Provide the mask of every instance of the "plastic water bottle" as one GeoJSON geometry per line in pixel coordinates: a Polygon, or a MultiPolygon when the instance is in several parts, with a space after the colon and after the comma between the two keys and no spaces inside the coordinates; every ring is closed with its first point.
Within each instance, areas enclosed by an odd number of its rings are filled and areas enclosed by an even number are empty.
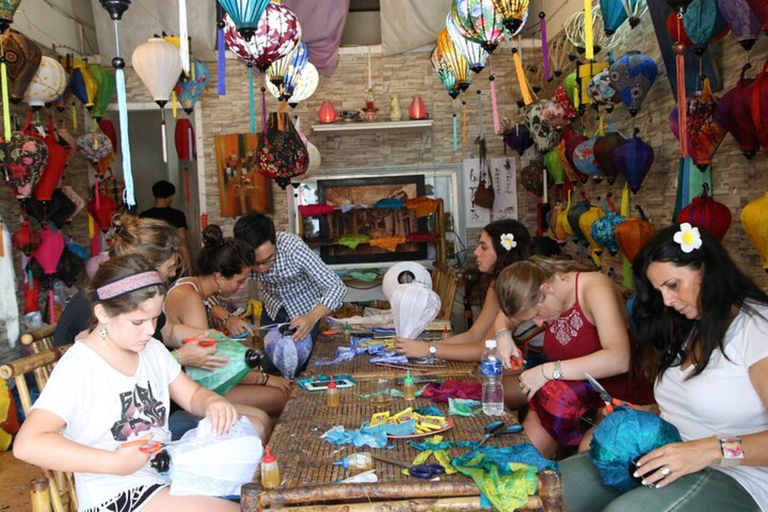
{"type": "Polygon", "coordinates": [[[490,416],[502,415],[504,411],[504,392],[502,382],[502,366],[501,357],[496,348],[496,339],[485,340],[486,348],[482,356],[480,367],[483,385],[483,393],[482,397],[483,409],[484,414],[490,416]]]}

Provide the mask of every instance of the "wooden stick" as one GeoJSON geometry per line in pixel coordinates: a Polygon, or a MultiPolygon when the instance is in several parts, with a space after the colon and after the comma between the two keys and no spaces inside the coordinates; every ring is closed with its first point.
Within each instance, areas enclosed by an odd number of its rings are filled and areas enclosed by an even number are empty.
{"type": "Polygon", "coordinates": [[[397,369],[404,370],[410,370],[413,372],[423,373],[427,373],[430,371],[426,369],[413,368],[406,366],[392,364],[386,363],[374,363],[374,365],[384,367],[397,369]]]}

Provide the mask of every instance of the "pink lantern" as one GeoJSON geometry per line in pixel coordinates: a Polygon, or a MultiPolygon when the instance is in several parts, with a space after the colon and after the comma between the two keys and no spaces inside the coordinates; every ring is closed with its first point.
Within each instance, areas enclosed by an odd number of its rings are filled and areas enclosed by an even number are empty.
{"type": "Polygon", "coordinates": [[[318,112],[318,119],[320,123],[328,124],[337,121],[337,113],[332,104],[330,100],[324,100],[318,112]]]}
{"type": "Polygon", "coordinates": [[[32,258],[38,261],[44,272],[49,277],[49,304],[50,324],[55,323],[53,286],[51,281],[53,276],[56,272],[58,263],[63,253],[65,246],[64,238],[61,231],[54,231],[50,228],[46,228],[40,232],[41,243],[38,247],[32,254],[32,258]]]}

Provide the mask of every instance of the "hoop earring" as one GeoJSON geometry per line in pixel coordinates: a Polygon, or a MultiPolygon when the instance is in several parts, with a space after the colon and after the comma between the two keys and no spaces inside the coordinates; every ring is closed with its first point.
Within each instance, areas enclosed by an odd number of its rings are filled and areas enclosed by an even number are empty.
{"type": "Polygon", "coordinates": [[[106,326],[104,326],[99,330],[99,334],[102,339],[106,339],[108,332],[106,326]]]}

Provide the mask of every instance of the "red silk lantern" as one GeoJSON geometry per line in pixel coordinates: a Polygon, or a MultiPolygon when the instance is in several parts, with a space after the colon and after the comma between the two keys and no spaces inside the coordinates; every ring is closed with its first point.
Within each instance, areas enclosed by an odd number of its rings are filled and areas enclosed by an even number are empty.
{"type": "Polygon", "coordinates": [[[641,218],[631,217],[616,226],[614,233],[619,246],[630,262],[633,262],[636,256],[642,247],[652,239],[655,233],[655,227],[652,223],[648,221],[644,213],[640,207],[636,206],[640,213],[641,218]]]}
{"type": "Polygon", "coordinates": [[[24,286],[24,314],[32,313],[39,310],[38,301],[39,300],[40,286],[39,281],[33,280],[32,284],[24,286]]]}
{"type": "Polygon", "coordinates": [[[677,119],[679,115],[678,106],[673,107],[670,117],[670,123],[674,134],[679,138],[683,136],[686,140],[688,154],[701,171],[710,165],[714,154],[724,138],[727,131],[716,115],[718,100],[712,92],[709,79],[705,78],[703,91],[695,93],[688,97],[686,103],[687,113],[686,134],[679,134],[679,126],[676,130],[677,119]]]}
{"type": "Polygon", "coordinates": [[[757,136],[751,113],[751,99],[749,85],[753,83],[755,79],[745,78],[745,72],[752,66],[748,64],[742,68],[741,77],[734,89],[724,94],[717,104],[716,115],[721,124],[727,129],[738,143],[742,152],[748,159],[753,158],[760,146],[760,142],[757,136]]]}
{"type": "Polygon", "coordinates": [[[768,61],[766,61],[761,71],[756,77],[755,81],[750,85],[748,89],[752,107],[751,114],[756,130],[756,134],[762,145],[763,152],[768,153],[768,61]]]}
{"type": "Polygon", "coordinates": [[[679,223],[687,222],[694,226],[706,229],[722,241],[731,224],[732,218],[730,209],[725,205],[714,200],[714,198],[708,194],[708,184],[704,183],[703,188],[703,192],[698,196],[687,206],[679,211],[676,220],[679,223]]]}
{"type": "Polygon", "coordinates": [[[118,147],[118,140],[115,128],[111,120],[107,119],[100,119],[98,122],[99,128],[102,133],[107,136],[112,144],[113,153],[117,153],[119,148],[118,147]]]}
{"type": "Polygon", "coordinates": [[[755,15],[761,24],[761,29],[768,35],[768,2],[765,0],[746,0],[755,15]]]}
{"type": "Polygon", "coordinates": [[[45,168],[34,189],[34,196],[39,201],[51,201],[54,191],[57,187],[65,169],[67,161],[67,151],[59,142],[54,131],[53,116],[49,120],[49,127],[47,136],[44,140],[49,152],[49,157],[45,168]]]}
{"type": "Polygon", "coordinates": [[[20,227],[16,230],[12,236],[12,246],[28,256],[34,252],[41,245],[41,238],[39,232],[36,230],[31,228],[28,220],[25,220],[20,227]]]}
{"type": "Polygon", "coordinates": [[[427,115],[426,108],[424,102],[420,96],[415,96],[412,101],[409,107],[409,113],[410,119],[415,120],[425,119],[427,115]]]}
{"type": "Polygon", "coordinates": [[[95,198],[90,201],[87,208],[89,213],[102,232],[107,232],[110,228],[112,216],[117,211],[117,203],[108,195],[104,194],[99,196],[98,206],[95,198]]]}
{"type": "Polygon", "coordinates": [[[324,100],[318,112],[318,119],[320,123],[326,124],[335,122],[337,119],[337,114],[330,100],[324,100]]]}
{"type": "Polygon", "coordinates": [[[189,119],[181,118],[176,121],[175,136],[175,144],[177,153],[179,160],[193,160],[196,158],[195,145],[195,137],[194,130],[189,119]]]}

